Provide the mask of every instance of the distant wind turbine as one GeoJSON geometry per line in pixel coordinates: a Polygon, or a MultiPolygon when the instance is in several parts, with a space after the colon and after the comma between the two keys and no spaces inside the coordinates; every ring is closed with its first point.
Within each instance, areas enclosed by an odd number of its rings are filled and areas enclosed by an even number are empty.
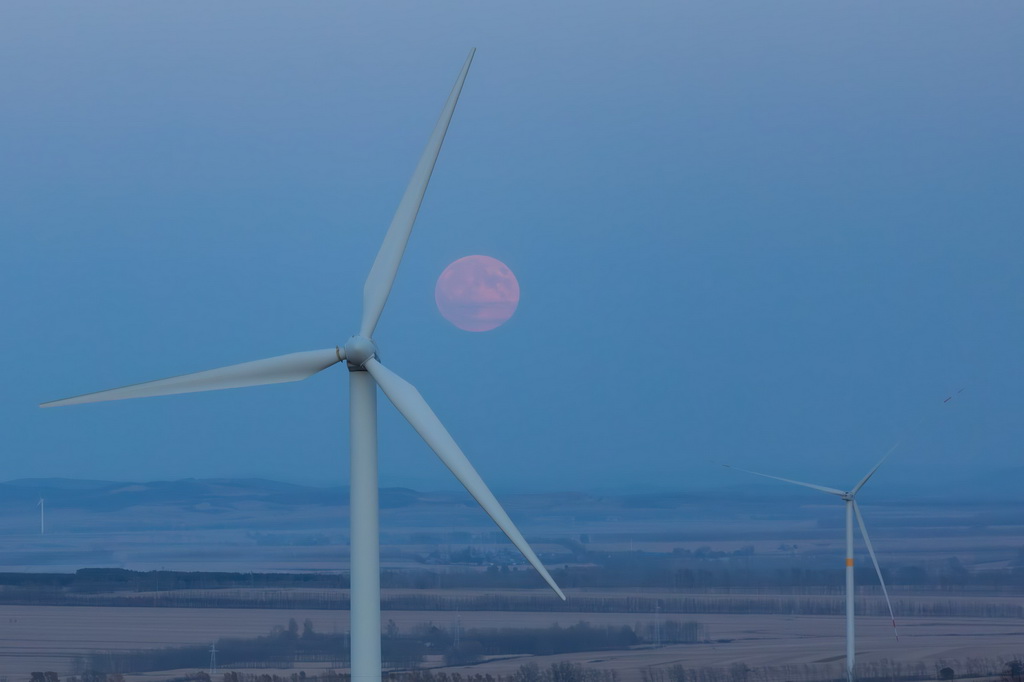
{"type": "Polygon", "coordinates": [[[411,179],[364,284],[360,330],[341,347],[301,352],[44,403],[45,407],[300,381],[341,361],[346,361],[350,376],[351,650],[351,679],[366,682],[381,680],[381,643],[376,386],[383,392],[562,600],[566,598],[529,545],[416,388],[382,365],[372,336],[393,285],[413,225],[474,54],[471,50],[411,179]]]}
{"type": "Polygon", "coordinates": [[[856,495],[894,450],[895,446],[852,489],[848,491],[802,482],[725,465],[728,468],[813,489],[840,497],[844,501],[846,516],[846,556],[845,560],[846,596],[846,670],[848,682],[854,682],[853,672],[855,659],[854,590],[853,516],[856,518],[864,541],[880,582],[890,614],[895,635],[898,639],[894,614],[881,571],[858,506],[855,500],[856,495]]]}
{"type": "Polygon", "coordinates": [[[44,521],[45,513],[45,499],[40,496],[37,507],[38,506],[40,510],[40,534],[43,535],[45,534],[45,525],[44,521]]]}
{"type": "MultiPolygon", "coordinates": [[[[881,571],[864,522],[855,498],[857,494],[887,459],[903,442],[902,438],[895,443],[875,466],[849,492],[752,471],[728,465],[722,465],[728,468],[805,487],[838,496],[844,501],[846,516],[846,550],[845,567],[846,589],[846,663],[847,681],[854,682],[853,672],[855,660],[854,601],[854,592],[853,515],[856,517],[862,536],[880,582],[890,615],[896,638],[899,639],[894,614],[881,571]]],[[[944,405],[949,403],[966,389],[961,388],[943,400],[944,405]]],[[[910,430],[915,430],[933,415],[925,414],[910,430]]]]}

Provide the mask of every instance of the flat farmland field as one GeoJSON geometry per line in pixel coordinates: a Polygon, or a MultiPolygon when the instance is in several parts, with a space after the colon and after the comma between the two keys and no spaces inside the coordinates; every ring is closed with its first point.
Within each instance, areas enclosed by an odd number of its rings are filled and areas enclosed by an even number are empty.
{"type": "MultiPolygon", "coordinates": [[[[0,606],[0,674],[19,679],[34,671],[54,670],[63,677],[72,673],[78,657],[97,652],[118,652],[190,644],[206,644],[222,637],[257,637],[293,618],[300,623],[309,618],[317,632],[348,632],[348,612],[311,610],[0,606]]],[[[627,682],[639,679],[642,668],[675,666],[724,668],[741,663],[754,667],[841,664],[844,647],[844,621],[842,617],[771,615],[667,614],[661,620],[699,621],[706,629],[707,642],[617,651],[584,652],[542,657],[515,657],[445,670],[466,673],[510,674],[529,660],[543,667],[562,660],[617,672],[627,682]]],[[[888,617],[858,617],[858,665],[886,659],[907,664],[924,663],[931,672],[936,664],[971,658],[1009,658],[1024,653],[1024,622],[1016,619],[947,618],[909,619],[900,622],[900,640],[896,642],[888,617]]],[[[584,621],[593,626],[633,626],[652,623],[654,615],[633,613],[469,612],[385,611],[383,622],[393,621],[402,632],[426,622],[450,630],[458,620],[464,633],[476,628],[548,627],[556,623],[564,627],[584,621]]],[[[170,675],[148,674],[145,679],[159,679],[170,675]]]]}
{"type": "MultiPolygon", "coordinates": [[[[835,664],[835,676],[841,676],[841,666],[845,652],[845,620],[840,617],[744,615],[709,615],[692,618],[707,627],[710,640],[704,643],[667,645],[658,649],[640,648],[627,651],[608,651],[503,660],[467,667],[445,668],[449,671],[509,674],[530,659],[543,667],[563,660],[618,672],[622,680],[639,681],[641,669],[652,667],[665,668],[678,664],[688,668],[727,668],[735,664],[745,664],[753,668],[835,664]]],[[[930,673],[936,666],[970,658],[1010,658],[1024,653],[1024,623],[965,618],[947,619],[937,622],[933,619],[913,619],[900,622],[900,640],[896,641],[889,618],[865,617],[857,621],[857,666],[888,660],[908,664],[925,663],[930,673]]],[[[586,620],[592,624],[630,624],[627,614],[587,614],[586,620]]],[[[463,623],[468,625],[473,620],[464,614],[463,623]]]]}
{"type": "Polygon", "coordinates": [[[268,634],[273,627],[286,625],[290,617],[301,623],[308,617],[318,632],[348,631],[348,613],[319,610],[293,611],[250,609],[193,609],[159,608],[4,606],[0,610],[0,674],[25,678],[30,672],[52,670],[63,676],[72,673],[76,658],[95,652],[116,652],[210,643],[222,637],[255,637],[268,634]]]}
{"type": "MultiPolygon", "coordinates": [[[[623,682],[639,682],[643,669],[748,667],[784,670],[778,679],[813,679],[790,668],[809,665],[819,677],[840,677],[844,652],[842,508],[786,499],[693,498],[688,495],[605,496],[566,494],[508,496],[503,502],[570,598],[564,605],[551,594],[479,508],[463,494],[382,490],[383,627],[391,620],[404,635],[427,623],[469,639],[474,629],[568,627],[584,621],[593,627],[631,627],[646,644],[622,651],[596,651],[540,657],[510,655],[453,671],[507,675],[529,660],[543,667],[562,660],[618,672],[623,682]],[[656,620],[700,624],[702,642],[651,647],[656,620]]],[[[0,498],[0,539],[3,543],[0,617],[0,679],[25,680],[30,672],[52,670],[64,677],[81,670],[87,656],[188,645],[205,647],[222,638],[256,638],[295,619],[321,633],[347,633],[348,512],[344,493],[255,481],[183,481],[135,485],[96,483],[40,489],[9,484],[0,498]],[[41,533],[35,502],[41,493],[48,499],[46,535],[41,533]],[[277,587],[277,574],[292,575],[287,586],[277,587]]],[[[967,659],[998,661],[1024,654],[1024,506],[1000,501],[959,505],[874,502],[863,510],[890,589],[902,639],[896,642],[871,562],[857,545],[858,665],[868,666],[888,660],[925,668],[933,675],[940,662],[967,674],[967,659]]],[[[131,677],[158,681],[176,675],[167,671],[131,677]]],[[[441,655],[425,656],[424,666],[441,666],[441,655]]]]}

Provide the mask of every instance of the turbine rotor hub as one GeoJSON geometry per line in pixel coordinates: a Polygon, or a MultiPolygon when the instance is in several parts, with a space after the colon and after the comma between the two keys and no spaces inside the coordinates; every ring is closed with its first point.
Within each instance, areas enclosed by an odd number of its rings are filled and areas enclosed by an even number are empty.
{"type": "Polygon", "coordinates": [[[350,371],[365,371],[365,363],[371,359],[378,357],[378,351],[377,347],[373,341],[366,337],[357,335],[350,338],[344,347],[344,352],[348,367],[350,371]]]}

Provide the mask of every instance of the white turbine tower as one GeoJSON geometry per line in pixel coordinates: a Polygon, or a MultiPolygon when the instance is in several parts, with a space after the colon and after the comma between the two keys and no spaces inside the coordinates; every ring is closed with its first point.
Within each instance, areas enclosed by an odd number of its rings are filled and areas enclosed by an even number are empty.
{"type": "Polygon", "coordinates": [[[846,624],[846,671],[849,682],[854,680],[853,672],[855,660],[854,589],[853,517],[856,517],[863,539],[881,585],[890,614],[894,631],[898,640],[894,615],[881,571],[855,497],[861,489],[874,474],[891,453],[892,449],[868,473],[863,479],[848,491],[802,482],[725,465],[728,468],[813,489],[840,497],[845,503],[845,535],[846,545],[845,560],[846,624]]]}
{"type": "Polygon", "coordinates": [[[359,330],[344,346],[296,353],[44,403],[45,407],[300,381],[343,360],[347,363],[350,380],[351,645],[351,673],[354,681],[376,682],[381,679],[380,634],[379,527],[376,390],[378,386],[561,599],[566,598],[504,510],[415,387],[381,364],[372,336],[390,292],[423,197],[474,54],[471,49],[388,230],[364,285],[362,318],[359,330]]]}
{"type": "Polygon", "coordinates": [[[45,499],[41,496],[37,505],[40,509],[40,534],[44,535],[45,533],[44,514],[45,510],[45,499]]]}

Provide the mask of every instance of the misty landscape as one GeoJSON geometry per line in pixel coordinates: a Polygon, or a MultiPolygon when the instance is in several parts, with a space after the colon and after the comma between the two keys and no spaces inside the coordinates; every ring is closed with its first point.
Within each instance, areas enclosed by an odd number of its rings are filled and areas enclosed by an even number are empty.
{"type": "MultiPolygon", "coordinates": [[[[475,675],[539,680],[565,664],[557,679],[632,680],[814,680],[841,677],[843,583],[841,506],[769,486],[661,495],[564,493],[507,495],[502,500],[570,599],[563,603],[552,595],[467,494],[388,488],[381,490],[383,653],[386,670],[413,671],[423,680],[471,679],[475,675]]],[[[0,654],[5,672],[18,678],[41,669],[84,680],[97,673],[143,679],[209,672],[211,642],[217,646],[216,665],[241,675],[328,676],[347,667],[348,585],[347,491],[259,480],[230,479],[127,483],[51,479],[14,481],[0,485],[4,551],[0,585],[0,616],[6,624],[0,654]],[[37,498],[47,500],[46,534],[40,534],[37,498]]],[[[981,488],[960,490],[955,500],[900,501],[877,495],[863,503],[897,618],[900,640],[895,639],[878,584],[866,555],[858,549],[859,669],[865,679],[931,679],[948,667],[959,677],[999,677],[1021,652],[1024,615],[1024,503],[1010,497],[997,503],[981,488]]]]}
{"type": "Polygon", "coordinates": [[[1024,682],[1024,228],[1024,39],[1024,3],[935,0],[765,0],[271,1],[267,0],[16,0],[0,3],[0,492],[0,682],[1024,682]]]}

